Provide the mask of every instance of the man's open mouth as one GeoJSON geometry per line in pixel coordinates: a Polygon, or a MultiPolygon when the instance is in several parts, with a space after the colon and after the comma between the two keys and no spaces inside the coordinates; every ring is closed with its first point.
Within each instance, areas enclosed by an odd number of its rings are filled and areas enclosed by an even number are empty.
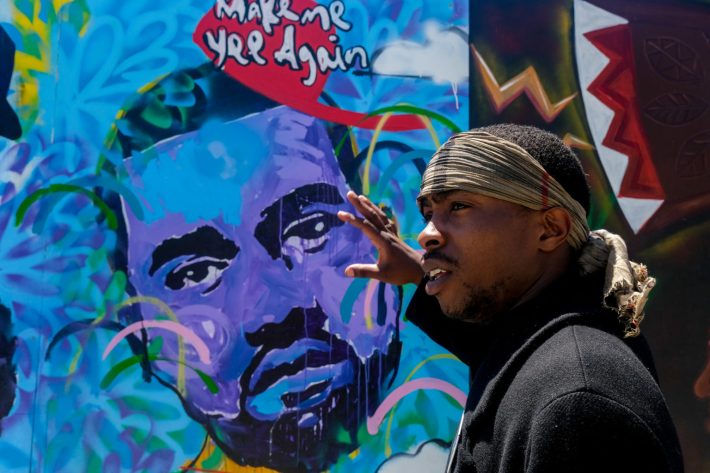
{"type": "Polygon", "coordinates": [[[428,276],[430,281],[434,281],[440,277],[440,276],[448,274],[448,271],[439,268],[435,268],[437,269],[432,270],[427,273],[428,276]]]}
{"type": "Polygon", "coordinates": [[[444,288],[445,284],[449,281],[451,277],[451,273],[447,271],[443,271],[436,272],[433,276],[431,274],[425,286],[425,290],[428,295],[433,296],[437,295],[444,288]]]}

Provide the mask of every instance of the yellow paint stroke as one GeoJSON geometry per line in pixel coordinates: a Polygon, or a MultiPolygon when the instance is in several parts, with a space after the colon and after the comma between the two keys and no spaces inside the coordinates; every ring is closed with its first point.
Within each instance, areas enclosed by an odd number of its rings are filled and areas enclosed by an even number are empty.
{"type": "Polygon", "coordinates": [[[42,2],[34,0],[31,16],[27,16],[14,5],[10,5],[12,22],[21,35],[23,44],[27,47],[37,51],[35,56],[23,51],[15,50],[14,69],[18,77],[16,95],[17,111],[22,121],[35,120],[39,115],[39,84],[37,74],[48,74],[50,70],[51,45],[49,40],[50,34],[50,27],[40,18],[42,2]]]}
{"type": "Polygon", "coordinates": [[[367,284],[363,306],[365,317],[366,326],[367,330],[373,330],[372,313],[372,303],[374,296],[375,289],[380,282],[374,279],[370,279],[367,284]]]}
{"type": "Polygon", "coordinates": [[[72,377],[75,373],[77,368],[80,356],[83,351],[81,345],[74,355],[69,365],[68,372],[67,380],[65,384],[65,392],[69,392],[68,391],[70,385],[70,381],[72,377]]]}
{"type": "MultiPolygon", "coordinates": [[[[53,6],[55,12],[59,13],[61,9],[65,6],[74,2],[74,0],[52,0],[53,6]]],[[[89,13],[85,11],[83,17],[82,25],[79,31],[79,36],[83,37],[88,29],[89,19],[89,13]]]]}
{"type": "Polygon", "coordinates": [[[483,80],[483,86],[497,113],[505,109],[510,103],[521,95],[526,94],[538,112],[547,123],[552,122],[561,112],[578,95],[575,93],[553,104],[543,86],[538,74],[533,66],[529,66],[522,72],[500,86],[492,71],[476,48],[471,43],[470,47],[476,67],[483,80]]]}
{"type": "Polygon", "coordinates": [[[568,147],[583,150],[593,150],[596,148],[592,144],[570,133],[566,133],[563,138],[563,141],[568,147]]]}
{"type": "Polygon", "coordinates": [[[351,147],[353,154],[353,156],[357,156],[359,153],[359,148],[357,142],[356,136],[353,130],[353,126],[348,126],[348,132],[350,136],[351,147]]]}
{"type": "MultiPolygon", "coordinates": [[[[432,361],[447,359],[458,361],[458,358],[450,354],[437,354],[429,357],[420,362],[409,374],[402,384],[404,384],[410,381],[419,369],[420,369],[426,364],[432,361]]],[[[385,455],[388,459],[392,454],[392,450],[390,442],[392,425],[395,413],[399,402],[394,405],[390,411],[385,435],[385,455]]]]}
{"type": "Polygon", "coordinates": [[[59,12],[62,7],[73,2],[73,0],[53,0],[52,5],[53,3],[54,10],[55,12],[59,12]]]}
{"type": "Polygon", "coordinates": [[[378,123],[375,129],[367,152],[363,174],[363,193],[368,196],[370,192],[370,169],[372,158],[374,154],[374,150],[380,134],[387,121],[393,114],[392,111],[384,114],[378,123]]]}
{"type": "MultiPolygon", "coordinates": [[[[24,51],[16,50],[14,68],[17,78],[16,95],[17,111],[23,121],[36,120],[40,113],[38,76],[52,73],[52,44],[50,40],[52,27],[61,19],[61,10],[75,0],[52,0],[49,4],[38,0],[33,0],[32,5],[32,13],[26,14],[17,7],[13,1],[10,6],[11,22],[20,34],[24,51]],[[46,22],[41,18],[49,18],[46,22]]],[[[89,12],[84,9],[81,28],[79,34],[83,36],[87,29],[89,22],[89,12]]]]}
{"type": "Polygon", "coordinates": [[[434,129],[431,121],[428,117],[420,115],[420,118],[431,135],[432,139],[435,149],[438,149],[441,145],[439,138],[434,129]]]}
{"type": "Polygon", "coordinates": [[[196,459],[185,462],[183,466],[179,468],[179,471],[187,473],[188,472],[231,473],[278,473],[274,470],[262,467],[241,466],[227,457],[218,450],[219,449],[208,436],[205,447],[196,459]],[[217,465],[207,469],[203,465],[210,460],[214,454],[220,454],[221,457],[217,465]],[[194,462],[194,467],[188,466],[194,462]]]}
{"type": "MultiPolygon", "coordinates": [[[[370,171],[371,163],[374,153],[375,147],[382,129],[388,120],[393,114],[393,112],[388,112],[383,114],[375,129],[367,152],[363,174],[363,194],[369,195],[370,191],[370,171]]],[[[426,128],[429,132],[436,150],[440,147],[440,141],[429,117],[420,114],[416,114],[422,121],[426,128]]],[[[409,105],[405,103],[399,103],[395,105],[409,105]]]]}
{"type": "MultiPolygon", "coordinates": [[[[147,303],[155,306],[172,321],[179,323],[177,316],[167,304],[158,298],[146,296],[135,296],[126,300],[117,306],[117,310],[139,303],[147,303]]],[[[178,358],[177,389],[183,396],[186,394],[185,381],[185,355],[185,344],[182,337],[178,337],[178,358]]]]}
{"type": "MultiPolygon", "coordinates": [[[[136,304],[143,303],[151,304],[158,308],[161,313],[165,315],[174,322],[179,323],[177,316],[171,308],[164,302],[156,297],[142,296],[137,296],[126,299],[116,307],[116,312],[123,308],[136,304]]],[[[178,355],[177,390],[184,396],[186,393],[185,368],[185,344],[183,338],[178,335],[178,355]]],[[[83,347],[79,346],[77,353],[75,354],[69,367],[69,372],[67,382],[67,387],[71,378],[77,368],[79,359],[83,351],[83,347]]],[[[91,325],[96,326],[106,318],[107,314],[104,310],[97,318],[93,320],[91,325]]]]}

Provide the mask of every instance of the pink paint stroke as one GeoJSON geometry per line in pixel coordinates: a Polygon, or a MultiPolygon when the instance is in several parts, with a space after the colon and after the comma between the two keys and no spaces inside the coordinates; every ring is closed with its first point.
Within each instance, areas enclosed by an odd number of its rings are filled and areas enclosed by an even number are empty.
{"type": "Polygon", "coordinates": [[[209,349],[203,340],[192,331],[183,325],[174,321],[160,320],[146,320],[133,323],[123,329],[113,337],[106,347],[103,353],[102,359],[106,359],[109,354],[122,339],[131,334],[146,328],[161,328],[176,333],[195,348],[201,362],[205,364],[211,364],[211,361],[209,349]]]}
{"type": "Polygon", "coordinates": [[[375,435],[388,412],[403,398],[407,395],[419,390],[437,390],[446,393],[458,402],[463,407],[466,401],[466,394],[461,390],[452,384],[436,378],[419,378],[408,382],[400,386],[390,393],[380,405],[372,416],[367,419],[367,429],[369,434],[375,435]]]}

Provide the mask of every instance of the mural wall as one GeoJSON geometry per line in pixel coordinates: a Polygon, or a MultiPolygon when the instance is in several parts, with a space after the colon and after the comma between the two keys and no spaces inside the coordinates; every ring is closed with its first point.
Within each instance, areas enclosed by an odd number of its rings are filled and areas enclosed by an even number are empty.
{"type": "Polygon", "coordinates": [[[334,216],[338,210],[352,210],[344,196],[351,190],[368,195],[396,219],[402,236],[414,246],[422,221],[415,203],[422,171],[433,151],[452,133],[473,126],[511,120],[552,129],[577,151],[590,177],[594,202],[589,223],[623,234],[636,258],[646,262],[658,278],[645,325],[691,472],[710,472],[710,322],[706,309],[710,188],[710,39],[710,7],[702,2],[563,1],[303,0],[193,0],[110,2],[95,0],[8,0],[0,5],[0,470],[9,472],[326,471],[442,471],[466,395],[467,369],[407,321],[403,314],[414,289],[343,277],[345,266],[377,257],[369,242],[334,216]]]}
{"type": "Polygon", "coordinates": [[[698,1],[575,0],[538,2],[485,0],[473,3],[469,39],[472,46],[471,126],[507,121],[528,123],[549,129],[565,140],[577,153],[590,178],[593,196],[589,221],[592,228],[604,227],[625,237],[633,257],[647,264],[659,281],[650,300],[643,329],[654,352],[659,377],[681,439],[687,472],[710,472],[710,354],[708,342],[710,325],[707,266],[710,261],[710,124],[710,36],[710,3],[698,1]]]}
{"type": "Polygon", "coordinates": [[[344,277],[345,266],[375,258],[370,241],[335,217],[337,210],[351,210],[344,196],[351,189],[371,195],[388,207],[413,245],[420,219],[414,200],[425,161],[447,135],[468,125],[468,5],[464,2],[356,2],[188,0],[179,2],[11,2],[2,9],[3,46],[2,235],[1,291],[3,348],[2,434],[0,440],[2,471],[399,471],[409,462],[426,469],[441,469],[465,398],[467,374],[463,366],[403,320],[403,310],[413,290],[344,277]]]}

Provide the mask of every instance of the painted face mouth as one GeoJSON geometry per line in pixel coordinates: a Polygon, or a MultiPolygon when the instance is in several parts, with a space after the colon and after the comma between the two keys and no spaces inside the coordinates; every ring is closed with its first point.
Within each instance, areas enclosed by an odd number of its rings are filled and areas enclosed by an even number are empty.
{"type": "Polygon", "coordinates": [[[267,324],[256,333],[246,335],[249,342],[263,342],[242,377],[243,388],[241,402],[250,415],[260,420],[275,419],[287,411],[302,411],[320,406],[329,399],[331,392],[351,383],[355,373],[349,358],[354,355],[349,345],[324,329],[327,318],[320,307],[292,309],[284,321],[278,324],[267,324]]]}

